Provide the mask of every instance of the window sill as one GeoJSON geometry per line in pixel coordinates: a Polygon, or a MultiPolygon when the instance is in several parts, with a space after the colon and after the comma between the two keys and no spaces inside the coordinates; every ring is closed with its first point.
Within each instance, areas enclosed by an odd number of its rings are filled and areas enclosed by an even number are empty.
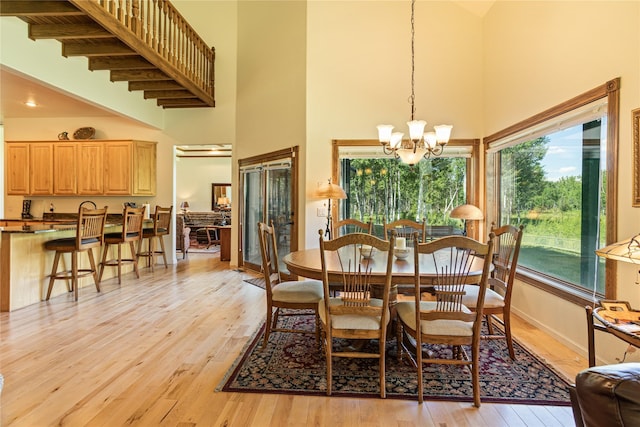
{"type": "Polygon", "coordinates": [[[555,296],[567,301],[583,307],[587,305],[593,306],[595,297],[596,300],[604,299],[605,296],[597,293],[594,295],[592,291],[579,287],[568,282],[562,281],[557,279],[526,268],[519,267],[516,274],[516,278],[521,281],[538,288],[555,296]]]}

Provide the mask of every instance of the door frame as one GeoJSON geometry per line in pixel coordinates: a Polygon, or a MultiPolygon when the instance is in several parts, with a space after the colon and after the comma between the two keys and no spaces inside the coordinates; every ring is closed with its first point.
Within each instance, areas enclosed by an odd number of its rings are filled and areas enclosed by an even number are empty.
{"type": "MultiPolygon", "coordinates": [[[[291,225],[290,248],[291,252],[298,250],[299,220],[298,221],[299,204],[299,199],[298,195],[299,183],[299,170],[298,161],[299,145],[287,148],[238,160],[238,190],[236,199],[239,210],[238,211],[238,264],[239,268],[246,268],[252,270],[256,270],[256,266],[251,263],[246,263],[243,256],[244,216],[244,183],[242,169],[251,166],[258,166],[262,164],[282,160],[289,160],[291,163],[291,206],[292,210],[291,215],[291,225]]],[[[263,201],[263,212],[268,212],[266,198],[263,201]]],[[[289,280],[295,276],[283,274],[283,279],[289,280]]],[[[267,187],[266,179],[262,186],[267,187]]],[[[261,266],[257,266],[257,271],[260,271],[261,266]]],[[[253,225],[247,225],[249,228],[253,225]]],[[[263,192],[267,189],[263,188],[263,192]]]]}

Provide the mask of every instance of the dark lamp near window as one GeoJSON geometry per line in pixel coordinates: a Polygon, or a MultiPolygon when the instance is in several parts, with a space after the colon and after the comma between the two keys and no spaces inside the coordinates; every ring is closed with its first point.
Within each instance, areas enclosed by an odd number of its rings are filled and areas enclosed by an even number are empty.
{"type": "Polygon", "coordinates": [[[474,220],[483,220],[484,216],[483,212],[477,207],[474,205],[469,204],[465,204],[457,207],[452,210],[450,214],[450,218],[462,219],[464,222],[463,236],[467,236],[467,221],[474,220]]]}
{"type": "Polygon", "coordinates": [[[327,219],[327,223],[325,232],[325,236],[331,239],[331,203],[332,199],[340,200],[348,198],[345,192],[339,185],[331,183],[331,179],[329,179],[328,183],[320,185],[317,189],[315,195],[319,198],[324,198],[328,199],[327,219]]]}

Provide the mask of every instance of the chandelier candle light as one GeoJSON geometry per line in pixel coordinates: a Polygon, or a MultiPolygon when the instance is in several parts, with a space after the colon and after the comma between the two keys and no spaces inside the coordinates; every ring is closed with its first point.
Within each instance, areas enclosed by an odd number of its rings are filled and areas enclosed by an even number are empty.
{"type": "Polygon", "coordinates": [[[442,154],[445,145],[448,143],[452,129],[452,125],[440,125],[434,126],[434,131],[425,133],[424,130],[427,122],[423,120],[415,120],[415,91],[414,87],[415,63],[415,51],[414,47],[415,31],[414,21],[415,7],[415,0],[412,0],[411,5],[411,94],[409,99],[411,106],[411,121],[407,122],[409,129],[409,136],[410,140],[403,140],[404,133],[398,132],[393,132],[394,125],[377,125],[379,140],[383,147],[383,152],[388,155],[393,154],[395,158],[400,158],[401,161],[412,166],[424,158],[427,159],[432,156],[438,156],[442,154]]]}

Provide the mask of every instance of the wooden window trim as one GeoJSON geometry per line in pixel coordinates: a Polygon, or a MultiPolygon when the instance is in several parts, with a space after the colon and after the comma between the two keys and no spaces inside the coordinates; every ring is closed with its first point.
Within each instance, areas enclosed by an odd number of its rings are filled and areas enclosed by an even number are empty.
{"type": "MultiPolygon", "coordinates": [[[[471,155],[467,160],[467,168],[468,176],[466,181],[467,203],[474,204],[484,211],[484,204],[480,197],[481,191],[484,191],[484,180],[481,179],[480,172],[480,139],[451,139],[447,145],[453,147],[471,147],[471,155]]],[[[363,147],[368,146],[379,147],[382,153],[381,143],[377,140],[366,139],[362,140],[347,140],[337,139],[332,141],[332,182],[336,183],[340,182],[340,156],[339,158],[340,147],[358,146],[363,147]]],[[[484,228],[481,223],[477,229],[470,224],[473,228],[470,229],[469,235],[479,240],[483,240],[484,232],[484,228]]],[[[334,209],[331,214],[333,223],[338,222],[338,209],[334,209]]]]}
{"type": "MultiPolygon", "coordinates": [[[[485,163],[490,155],[486,153],[497,141],[549,120],[600,99],[607,98],[607,206],[606,245],[618,241],[617,232],[618,197],[617,192],[618,170],[620,81],[618,77],[571,99],[486,137],[482,140],[485,144],[485,163]]],[[[549,285],[549,280],[545,280],[541,274],[523,274],[516,276],[521,280],[578,305],[593,304],[591,294],[587,292],[570,291],[566,284],[553,279],[554,285],[549,285]]],[[[605,299],[617,299],[617,271],[616,262],[612,260],[606,260],[605,285],[605,299]]],[[[498,179],[499,165],[496,169],[496,175],[486,179],[498,179]]],[[[489,207],[497,214],[497,205],[489,207]]],[[[498,184],[495,190],[499,191],[498,184]]]]}

